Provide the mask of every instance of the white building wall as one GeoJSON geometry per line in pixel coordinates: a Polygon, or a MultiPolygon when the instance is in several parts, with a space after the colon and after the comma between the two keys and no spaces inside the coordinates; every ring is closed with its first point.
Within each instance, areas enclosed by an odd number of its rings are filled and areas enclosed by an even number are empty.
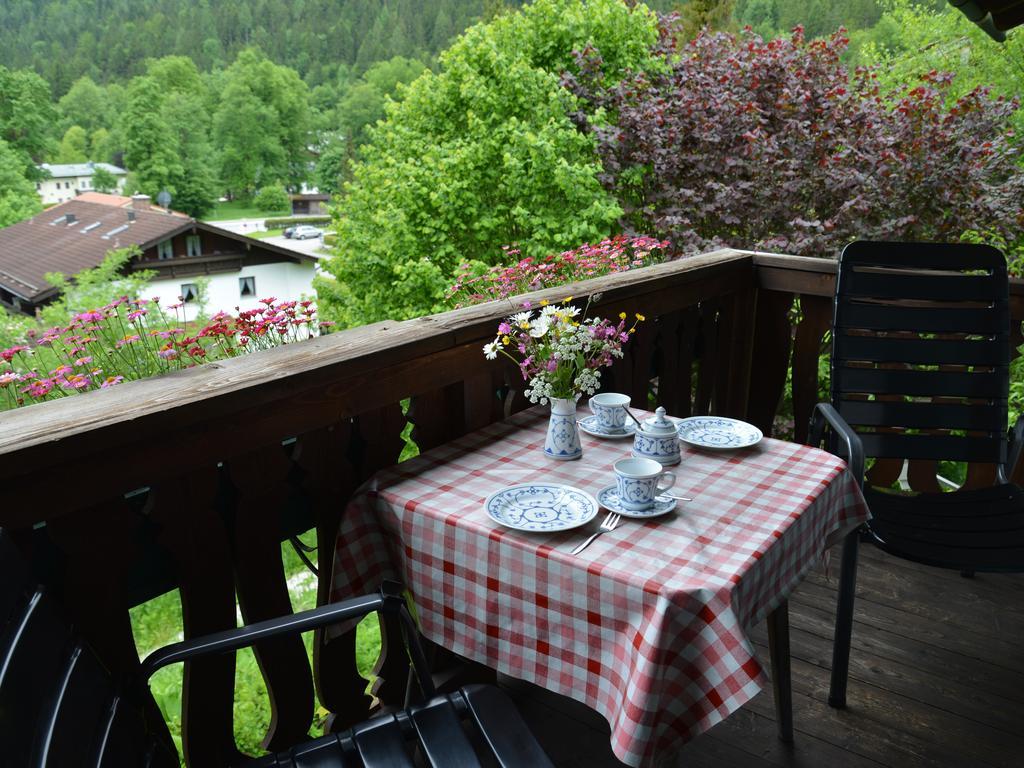
{"type": "MultiPolygon", "coordinates": [[[[86,175],[66,178],[48,178],[37,183],[37,190],[44,205],[56,204],[74,199],[80,193],[94,190],[91,176],[86,175]]],[[[125,186],[126,176],[119,176],[117,180],[117,187],[114,194],[122,194],[125,186]]]]}
{"type": "MultiPolygon", "coordinates": [[[[277,301],[315,298],[312,282],[315,264],[307,261],[298,264],[287,262],[247,266],[242,271],[209,275],[206,309],[208,316],[220,311],[234,314],[237,308],[243,310],[261,307],[260,299],[274,297],[277,301]],[[241,277],[255,277],[255,297],[240,297],[240,281],[241,277]]],[[[163,307],[177,302],[184,284],[197,282],[197,277],[182,277],[169,280],[155,280],[144,294],[149,297],[158,296],[163,307]]],[[[184,320],[194,320],[198,312],[197,304],[188,303],[182,308],[185,312],[184,320]]]]}

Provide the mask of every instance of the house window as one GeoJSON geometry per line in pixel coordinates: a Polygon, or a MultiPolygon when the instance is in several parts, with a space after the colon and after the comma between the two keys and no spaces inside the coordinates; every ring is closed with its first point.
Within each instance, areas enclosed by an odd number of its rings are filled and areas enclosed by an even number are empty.
{"type": "Polygon", "coordinates": [[[183,302],[188,303],[198,301],[199,297],[197,284],[188,283],[186,284],[181,284],[181,290],[180,295],[183,302]]]}
{"type": "Polygon", "coordinates": [[[170,239],[158,242],[157,249],[158,259],[163,260],[173,259],[173,254],[172,243],[170,239]]]}
{"type": "Polygon", "coordinates": [[[256,293],[255,277],[241,277],[239,281],[240,298],[255,297],[256,293]]]}
{"type": "Polygon", "coordinates": [[[197,257],[202,254],[201,239],[199,235],[188,235],[186,239],[187,256],[191,257],[195,256],[197,257]]]}

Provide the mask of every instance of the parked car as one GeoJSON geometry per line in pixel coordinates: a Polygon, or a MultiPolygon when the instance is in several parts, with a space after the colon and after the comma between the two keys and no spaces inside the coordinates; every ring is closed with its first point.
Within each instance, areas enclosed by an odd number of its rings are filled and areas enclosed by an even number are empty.
{"type": "Polygon", "coordinates": [[[312,238],[319,238],[322,233],[319,228],[308,225],[302,225],[295,227],[291,235],[292,239],[300,240],[312,238]]]}
{"type": "Polygon", "coordinates": [[[292,225],[284,229],[282,233],[285,238],[292,238],[296,228],[297,228],[297,225],[292,225]]]}

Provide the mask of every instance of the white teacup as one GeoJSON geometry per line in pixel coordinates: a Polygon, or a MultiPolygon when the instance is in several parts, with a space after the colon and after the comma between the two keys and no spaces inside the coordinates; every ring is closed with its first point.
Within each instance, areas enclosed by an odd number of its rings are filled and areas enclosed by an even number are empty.
{"type": "Polygon", "coordinates": [[[630,396],[617,393],[601,393],[590,398],[589,403],[590,410],[597,418],[599,427],[608,430],[621,432],[624,428],[627,416],[626,409],[630,403],[630,396]]]}
{"type": "Polygon", "coordinates": [[[617,483],[617,490],[621,505],[627,510],[640,511],[650,508],[653,504],[658,493],[666,490],[674,485],[676,479],[674,473],[665,470],[662,464],[652,459],[640,458],[627,458],[615,462],[614,467],[617,483]],[[668,481],[663,484],[659,481],[663,478],[668,481]]]}

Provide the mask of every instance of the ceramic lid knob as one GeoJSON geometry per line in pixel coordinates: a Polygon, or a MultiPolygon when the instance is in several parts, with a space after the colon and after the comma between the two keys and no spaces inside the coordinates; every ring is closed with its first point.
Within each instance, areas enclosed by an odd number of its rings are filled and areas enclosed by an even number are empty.
{"type": "Polygon", "coordinates": [[[644,420],[643,425],[643,432],[648,435],[666,437],[676,435],[676,425],[667,418],[665,408],[659,406],[655,412],[655,416],[644,420]]]}

